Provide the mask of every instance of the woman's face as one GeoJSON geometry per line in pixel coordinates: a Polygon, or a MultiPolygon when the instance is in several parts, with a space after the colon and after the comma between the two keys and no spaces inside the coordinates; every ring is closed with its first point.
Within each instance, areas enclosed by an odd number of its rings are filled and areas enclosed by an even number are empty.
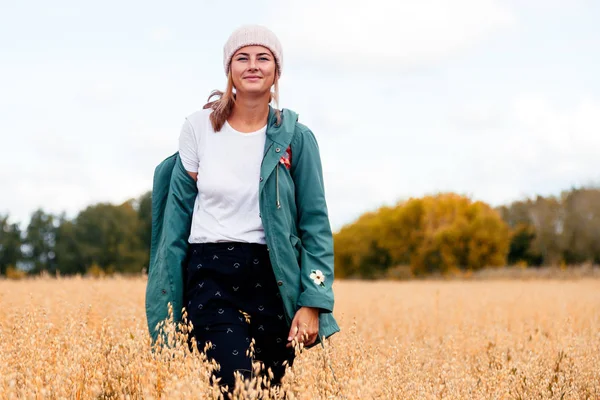
{"type": "Polygon", "coordinates": [[[271,87],[274,83],[276,71],[276,64],[275,59],[270,50],[262,46],[253,45],[241,48],[233,55],[230,67],[234,86],[237,93],[248,94],[262,94],[266,92],[270,92],[271,87]]]}

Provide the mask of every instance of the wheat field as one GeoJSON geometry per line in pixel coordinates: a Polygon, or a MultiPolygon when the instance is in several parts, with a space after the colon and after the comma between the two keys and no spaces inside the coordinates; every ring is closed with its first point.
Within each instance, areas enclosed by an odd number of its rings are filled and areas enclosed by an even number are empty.
{"type": "MultiPolygon", "coordinates": [[[[237,390],[238,398],[276,397],[286,394],[287,398],[306,399],[600,399],[600,280],[586,279],[569,281],[535,280],[530,281],[336,282],[335,287],[336,300],[335,313],[342,330],[324,346],[303,351],[285,378],[281,391],[260,392],[251,384],[237,390]]],[[[97,399],[218,398],[217,388],[208,384],[211,365],[198,353],[189,354],[186,347],[173,347],[163,353],[151,351],[144,313],[145,278],[122,278],[87,279],[78,278],[41,278],[18,281],[0,281],[0,399],[97,399]]]]}

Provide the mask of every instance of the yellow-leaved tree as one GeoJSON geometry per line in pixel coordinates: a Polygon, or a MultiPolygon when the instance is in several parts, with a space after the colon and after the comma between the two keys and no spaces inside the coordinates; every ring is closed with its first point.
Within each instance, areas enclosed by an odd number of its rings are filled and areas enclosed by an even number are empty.
{"type": "Polygon", "coordinates": [[[361,277],[383,276],[382,272],[393,266],[409,264],[413,274],[420,275],[437,272],[446,273],[456,270],[476,270],[488,266],[505,265],[510,243],[509,229],[496,210],[481,201],[473,202],[470,198],[452,193],[443,193],[421,198],[413,198],[399,203],[394,207],[384,207],[372,213],[365,214],[354,223],[344,227],[335,236],[336,274],[342,277],[354,276],[361,277]]]}

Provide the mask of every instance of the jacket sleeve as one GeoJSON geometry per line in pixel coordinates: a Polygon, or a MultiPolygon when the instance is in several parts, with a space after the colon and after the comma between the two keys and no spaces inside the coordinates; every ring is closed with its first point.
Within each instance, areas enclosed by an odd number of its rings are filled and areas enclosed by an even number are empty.
{"type": "MultiPolygon", "coordinates": [[[[153,188],[152,233],[151,256],[146,291],[146,314],[148,326],[153,345],[157,341],[160,332],[155,329],[158,323],[165,320],[168,316],[168,302],[173,306],[173,320],[176,324],[181,321],[181,311],[183,307],[183,273],[184,267],[183,263],[187,254],[187,239],[189,234],[194,203],[197,194],[196,183],[186,172],[177,153],[163,162],[155,171],[153,188]]],[[[167,335],[163,332],[163,344],[167,344],[167,335]]]]}
{"type": "Polygon", "coordinates": [[[333,241],[324,190],[324,185],[320,155],[318,145],[314,134],[307,128],[298,123],[294,142],[292,144],[292,174],[294,179],[296,203],[298,210],[298,232],[302,246],[300,254],[301,278],[301,292],[297,301],[298,306],[319,308],[321,312],[332,313],[334,305],[334,297],[332,287],[334,276],[334,264],[333,241]]]}

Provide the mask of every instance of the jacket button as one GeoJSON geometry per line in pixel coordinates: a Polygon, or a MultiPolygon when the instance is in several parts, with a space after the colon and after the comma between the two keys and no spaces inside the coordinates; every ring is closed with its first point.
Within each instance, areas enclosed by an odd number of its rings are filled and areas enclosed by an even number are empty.
{"type": "Polygon", "coordinates": [[[161,292],[164,296],[167,292],[165,289],[162,289],[161,292]]]}
{"type": "Polygon", "coordinates": [[[258,214],[259,218],[261,217],[261,213],[258,214]]]}
{"type": "Polygon", "coordinates": [[[260,177],[259,181],[262,182],[263,181],[263,177],[260,177]]]}
{"type": "Polygon", "coordinates": [[[280,148],[276,148],[275,150],[278,154],[281,150],[280,148]]]}
{"type": "Polygon", "coordinates": [[[283,282],[281,281],[279,281],[277,282],[278,286],[282,286],[283,284],[283,282]]]}

